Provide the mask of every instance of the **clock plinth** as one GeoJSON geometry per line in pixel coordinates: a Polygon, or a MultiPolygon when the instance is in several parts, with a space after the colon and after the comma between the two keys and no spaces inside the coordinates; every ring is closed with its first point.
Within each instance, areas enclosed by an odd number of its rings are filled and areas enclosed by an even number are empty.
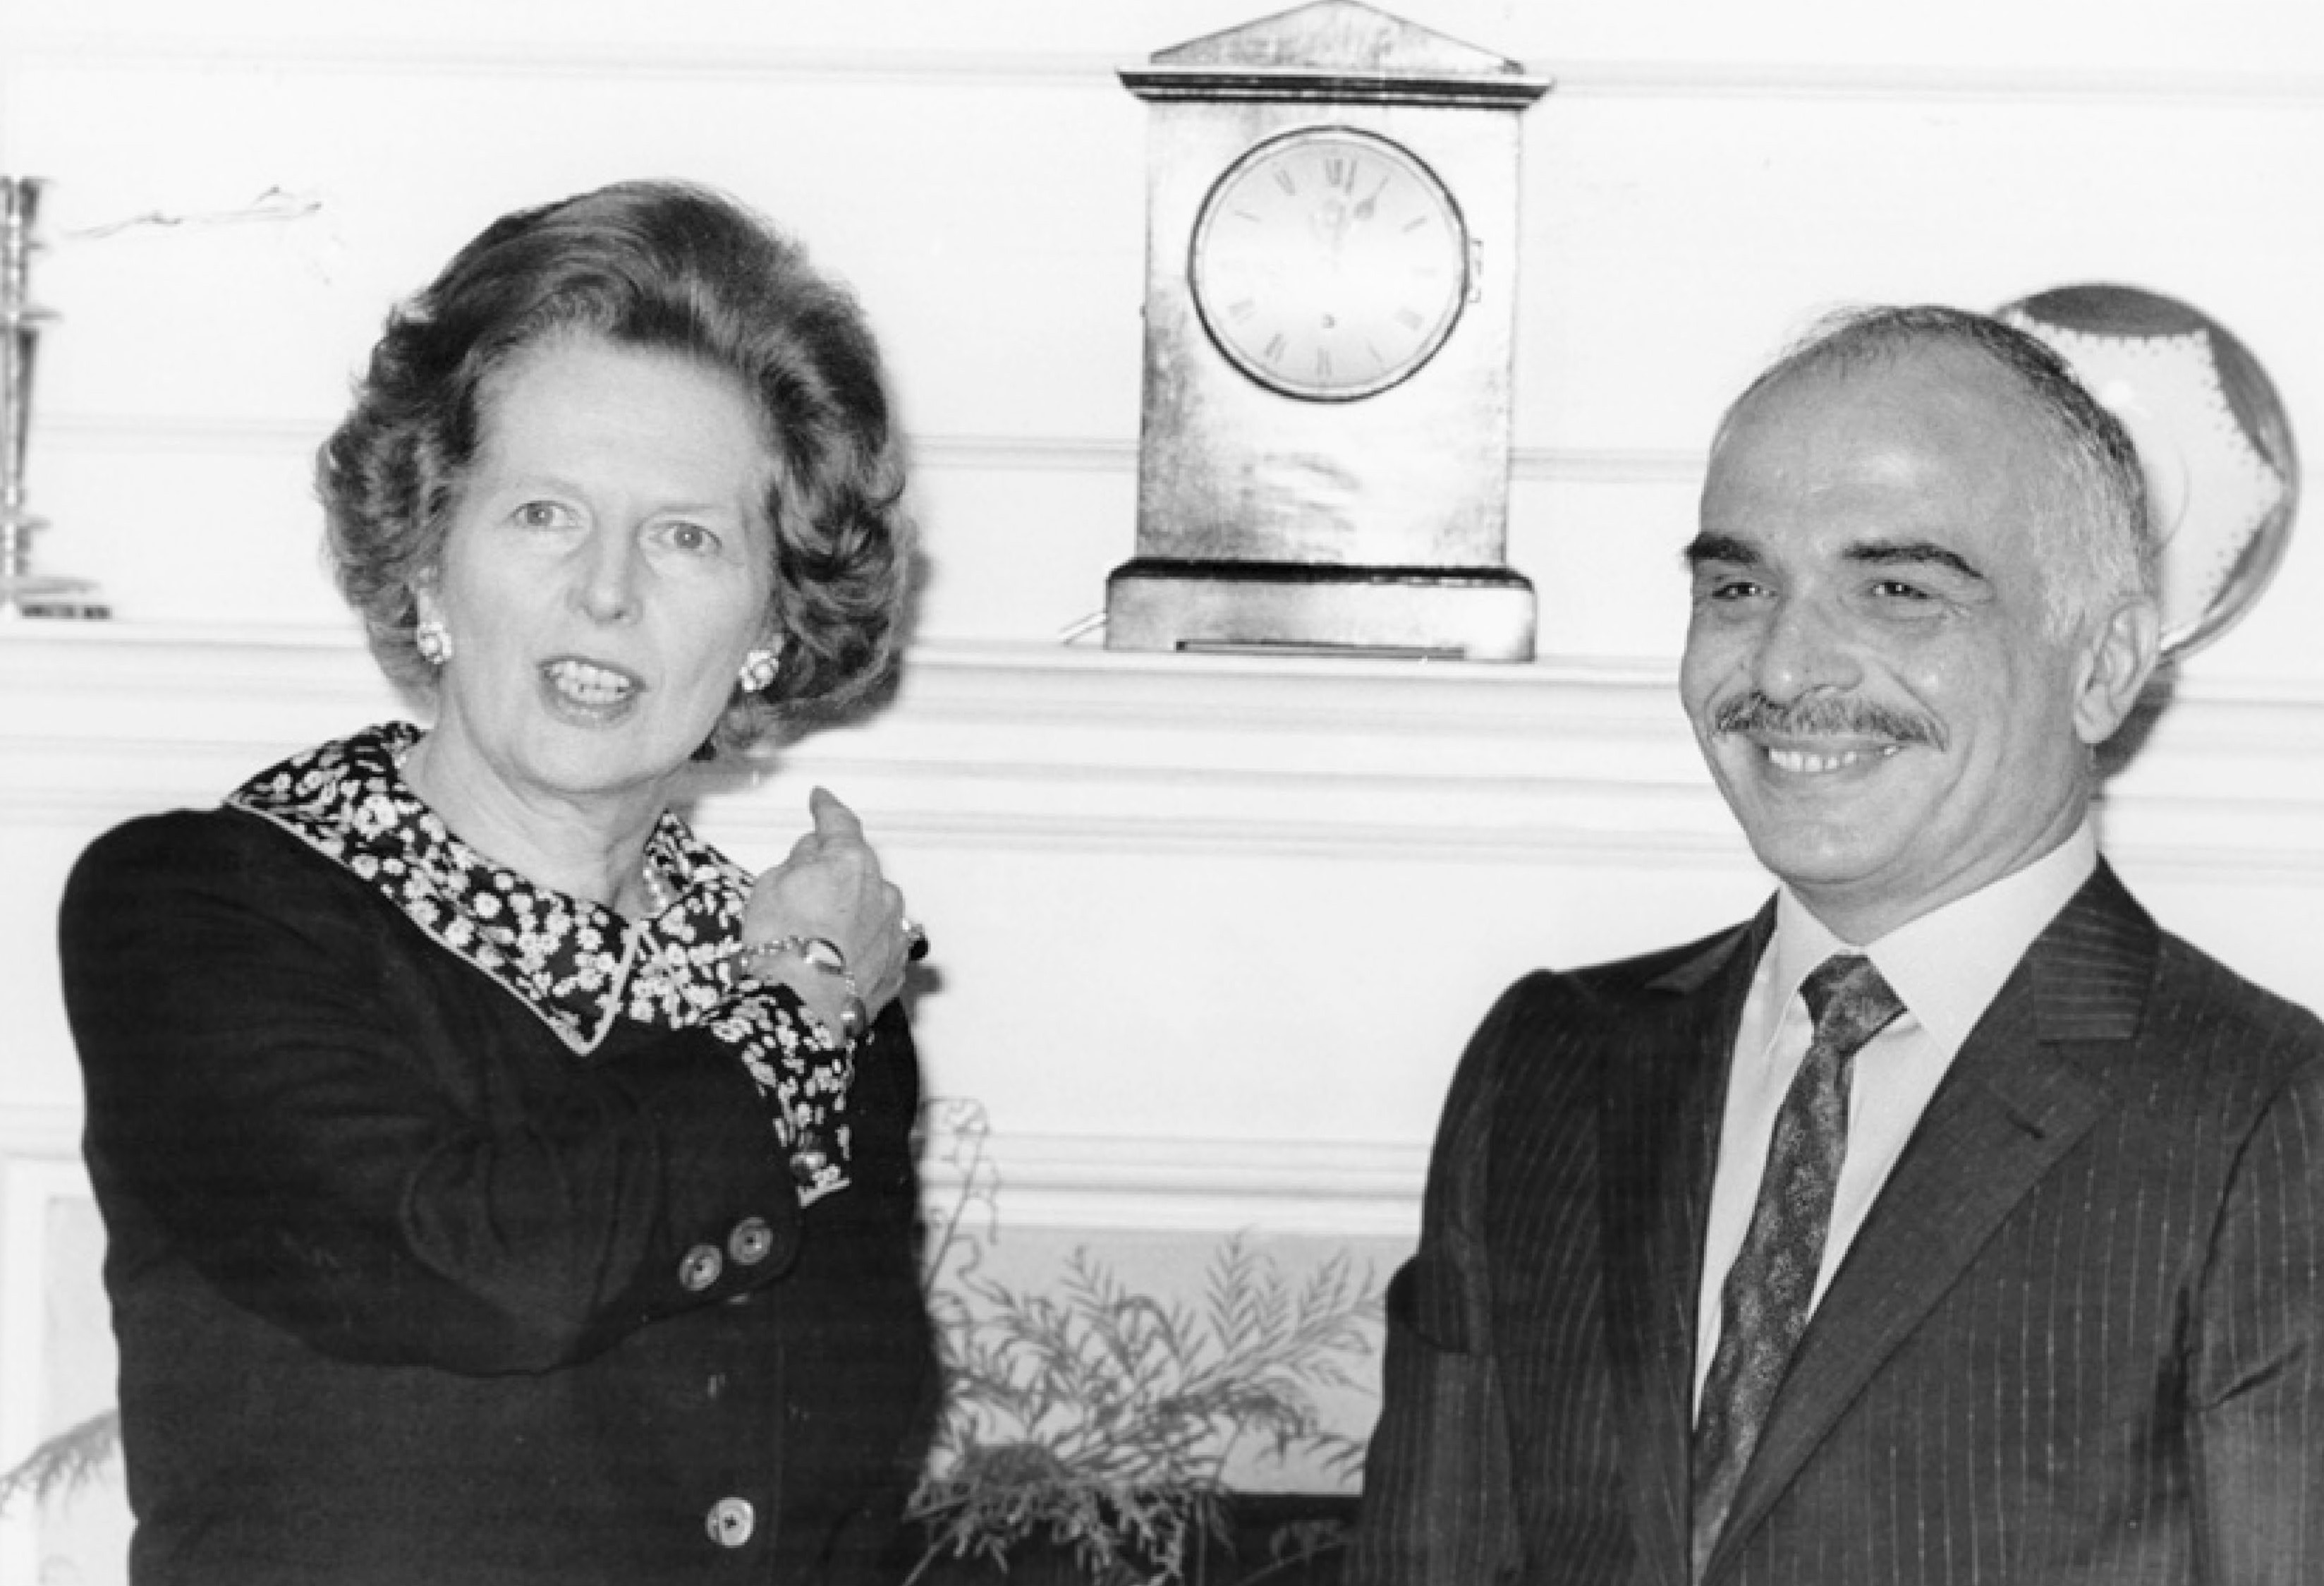
{"type": "Polygon", "coordinates": [[[1526,662],[1533,656],[1536,604],[1530,583],[1507,569],[1444,570],[1139,558],[1114,570],[1109,580],[1109,646],[1131,650],[1259,651],[1387,655],[1501,662],[1526,662]]]}
{"type": "Polygon", "coordinates": [[[1150,104],[1148,256],[1137,557],[1109,579],[1108,645],[1126,649],[1276,648],[1530,660],[1535,609],[1530,584],[1505,566],[1519,112],[1549,87],[1511,62],[1348,0],[1320,2],[1161,52],[1123,81],[1150,104]]]}

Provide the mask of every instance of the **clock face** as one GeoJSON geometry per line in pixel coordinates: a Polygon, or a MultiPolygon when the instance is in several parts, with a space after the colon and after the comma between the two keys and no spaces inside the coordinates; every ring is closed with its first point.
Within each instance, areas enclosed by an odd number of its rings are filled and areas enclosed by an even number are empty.
{"type": "Polygon", "coordinates": [[[1467,297],[1469,249],[1465,227],[1449,192],[1423,162],[1391,141],[1349,128],[1319,128],[1287,133],[1253,147],[1219,179],[1203,206],[1193,237],[1189,279],[1197,312],[1213,342],[1244,374],[1271,390],[1309,400],[1342,401],[1370,395],[1406,379],[1430,359],[1451,334],[1467,297]]]}

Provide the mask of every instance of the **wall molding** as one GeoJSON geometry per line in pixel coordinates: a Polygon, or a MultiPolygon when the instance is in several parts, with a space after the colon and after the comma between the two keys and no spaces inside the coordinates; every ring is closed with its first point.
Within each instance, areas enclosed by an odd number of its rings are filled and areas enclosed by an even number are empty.
{"type": "MultiPolygon", "coordinates": [[[[670,42],[661,39],[555,40],[304,35],[135,36],[30,27],[0,31],[0,42],[22,64],[100,61],[115,70],[216,68],[351,73],[391,71],[442,77],[667,79],[921,84],[1118,91],[1116,73],[1179,40],[1176,35],[1128,43],[1120,50],[893,49],[859,39],[805,49],[739,39],[670,42]]],[[[1559,98],[1577,97],[2174,105],[2213,109],[2324,105],[2324,73],[2259,66],[2186,71],[2145,65],[2109,68],[1951,66],[1883,60],[1716,61],[1543,55],[1526,64],[1553,79],[1559,98]]]]}
{"type": "MultiPolygon", "coordinates": [[[[964,1183],[969,1147],[982,1140],[982,1161],[995,1183],[999,1227],[1089,1232],[1214,1232],[1262,1228],[1268,1233],[1411,1241],[1416,1235],[1427,1149],[1408,1144],[1250,1139],[1193,1140],[973,1131],[944,1127],[974,1103],[932,1099],[923,1155],[923,1198],[933,1211],[954,1205],[964,1183]]],[[[0,1106],[0,1237],[21,1242],[37,1238],[39,1210],[60,1197],[85,1200],[91,1194],[80,1155],[81,1109],[77,1103],[0,1106]]],[[[0,1354],[10,1333],[38,1322],[0,1312],[0,1354]]]]}
{"type": "MultiPolygon", "coordinates": [[[[309,467],[316,450],[342,416],[337,411],[303,420],[291,416],[224,419],[187,414],[115,414],[88,411],[40,416],[36,438],[42,449],[82,454],[236,456],[293,459],[297,471],[309,467]]],[[[905,450],[914,471],[1135,477],[1139,465],[1139,443],[1135,438],[920,431],[905,437],[905,450]]],[[[1512,483],[1552,483],[1659,488],[1699,488],[1708,457],[1702,448],[1589,448],[1517,445],[1511,451],[1512,483]]]]}
{"type": "Polygon", "coordinates": [[[305,422],[292,417],[232,418],[163,413],[115,414],[95,412],[42,413],[35,422],[40,446],[85,454],[114,452],[275,457],[290,455],[309,464],[316,449],[342,415],[333,412],[305,422]]]}
{"type": "MultiPolygon", "coordinates": [[[[1148,1231],[1204,1233],[1263,1229],[1268,1235],[1380,1239],[1406,1248],[1416,1240],[1428,1154],[1425,1146],[1376,1143],[1293,1141],[1193,1141],[995,1134],[988,1149],[999,1173],[999,1226],[1107,1232],[1148,1231]]],[[[945,1205],[959,1179],[933,1150],[925,1171],[924,1198],[932,1205],[945,1205]]]]}
{"type": "Polygon", "coordinates": [[[1557,92],[1568,97],[1740,98],[1886,102],[2000,102],[2050,106],[2096,103],[2184,106],[2190,108],[2244,109],[2264,104],[2310,106],[2324,103],[2324,74],[2274,70],[2176,71],[2146,67],[2113,69],[1952,67],[1884,61],[1816,63],[1795,61],[1694,63],[1635,60],[1598,60],[1543,66],[1555,79],[1557,92]]]}
{"type": "MultiPolygon", "coordinates": [[[[1109,653],[1096,646],[950,642],[915,648],[896,701],[871,722],[815,733],[774,756],[719,770],[702,794],[724,830],[751,834],[790,816],[775,800],[719,797],[772,781],[840,781],[892,840],[1121,852],[1296,855],[1684,867],[1746,860],[1676,708],[1669,663],[1545,660],[1528,666],[1109,653]]],[[[85,825],[97,816],[212,800],[278,754],[406,710],[381,680],[352,630],[291,628],[254,635],[171,625],[0,625],[0,810],[17,823],[85,825]]],[[[2237,880],[2324,877],[2324,686],[2301,679],[2207,681],[2183,679],[2138,758],[2109,785],[2105,809],[2109,841],[2141,862],[2237,880]]]]}
{"type": "MultiPolygon", "coordinates": [[[[42,415],[38,421],[41,446],[79,453],[232,455],[296,459],[302,468],[341,415],[319,413],[309,419],[284,416],[226,419],[184,414],[118,414],[88,411],[42,415]]],[[[915,470],[1134,477],[1139,465],[1137,439],[991,433],[925,432],[907,436],[906,450],[915,470]]],[[[1656,486],[1699,484],[1706,455],[1701,449],[1519,447],[1512,451],[1513,481],[1656,486]]]]}

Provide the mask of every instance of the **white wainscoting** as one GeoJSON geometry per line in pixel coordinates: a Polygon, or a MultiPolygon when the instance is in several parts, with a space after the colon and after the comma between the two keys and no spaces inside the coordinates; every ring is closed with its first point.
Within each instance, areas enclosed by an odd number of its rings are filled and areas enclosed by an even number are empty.
{"type": "MultiPolygon", "coordinates": [[[[1220,1205],[1214,1221],[1280,1217],[1310,1230],[1382,1231],[1410,1192],[1453,1049],[1495,989],[1528,967],[1605,957],[1711,929],[1754,905],[1766,886],[1708,784],[1659,668],[1574,663],[1518,667],[1119,655],[1091,649],[953,644],[915,650],[900,695],[882,715],[705,782],[696,822],[746,863],[771,863],[800,827],[807,787],[826,784],[859,808],[939,946],[917,1007],[933,1090],[983,1101],[1003,1160],[1059,1220],[1172,1225],[1166,1182],[1220,1205]]],[[[78,1085],[55,992],[51,937],[57,886],[87,838],[136,812],[207,802],[275,756],[402,709],[344,630],[235,637],[194,627],[21,624],[0,635],[0,846],[10,876],[0,923],[11,985],[5,1095],[19,1107],[70,1108],[78,1085]]],[[[2324,1002],[2324,969],[2293,924],[2324,888],[2324,700],[2304,686],[2187,684],[2171,702],[2102,810],[2108,850],[2169,923],[2191,904],[2197,938],[2264,982],[2324,1002]]]]}
{"type": "MultiPolygon", "coordinates": [[[[1079,649],[951,644],[916,650],[899,698],[881,715],[706,782],[696,822],[746,863],[771,863],[799,829],[807,787],[830,784],[862,813],[939,947],[916,1008],[933,1091],[982,1101],[1019,1216],[1056,1227],[1276,1227],[1371,1236],[1406,1229],[1435,1106],[1460,1039],[1499,986],[1531,966],[1599,959],[1711,930],[1754,906],[1766,886],[1714,797],[1656,669],[1576,663],[1512,667],[1130,656],[1079,649]]],[[[140,811],[206,802],[280,754],[402,710],[343,630],[233,637],[199,628],[24,625],[0,633],[0,849],[9,877],[0,923],[11,989],[5,1076],[11,1104],[69,1122],[78,1087],[53,982],[53,903],[70,859],[96,831],[140,811]]],[[[2324,892],[2324,701],[2304,688],[2189,686],[2169,706],[2102,811],[2108,850],[2160,914],[2260,980],[2324,1003],[2324,971],[2307,935],[2324,892]]]]}

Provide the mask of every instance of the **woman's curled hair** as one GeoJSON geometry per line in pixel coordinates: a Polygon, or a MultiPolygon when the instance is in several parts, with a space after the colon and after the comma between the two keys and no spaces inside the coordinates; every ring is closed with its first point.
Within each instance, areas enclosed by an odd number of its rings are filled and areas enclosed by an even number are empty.
{"type": "Polygon", "coordinates": [[[391,314],[346,417],[320,450],[318,473],[335,571],[343,592],[364,618],[374,654],[397,682],[426,688],[433,672],[416,651],[414,589],[438,567],[457,496],[483,437],[483,388],[493,373],[545,338],[579,330],[625,346],[685,354],[733,376],[752,394],[776,466],[765,512],[774,533],[773,617],[782,637],[777,682],[728,712],[724,736],[746,741],[773,712],[835,715],[881,684],[893,663],[910,567],[910,531],[901,509],[902,468],[878,349],[851,294],[811,268],[802,249],[728,198],[676,182],[630,182],[503,217],[458,253],[432,283],[391,314]]]}

